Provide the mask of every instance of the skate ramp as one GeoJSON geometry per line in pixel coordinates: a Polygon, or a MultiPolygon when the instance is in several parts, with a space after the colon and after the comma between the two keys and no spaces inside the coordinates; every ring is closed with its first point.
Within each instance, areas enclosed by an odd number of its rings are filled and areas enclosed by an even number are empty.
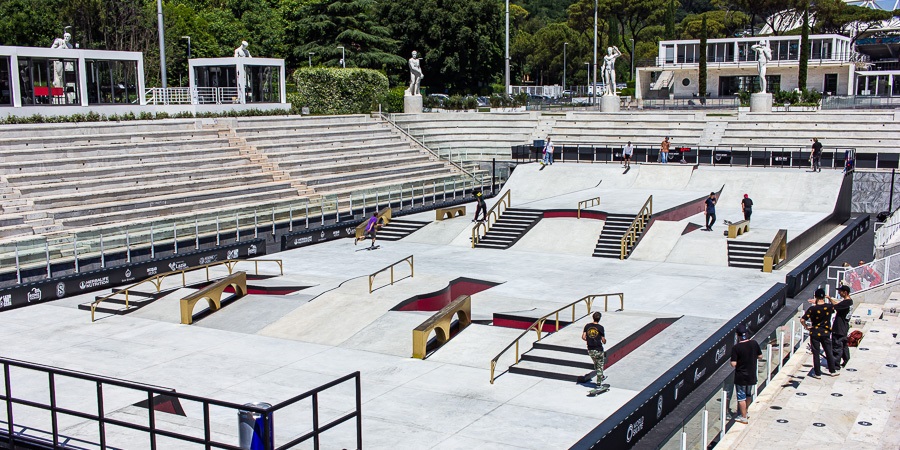
{"type": "Polygon", "coordinates": [[[695,170],[695,166],[687,164],[644,164],[636,167],[639,167],[635,181],[630,187],[638,189],[655,189],[676,190],[685,189],[691,180],[695,170]]]}
{"type": "Polygon", "coordinates": [[[552,253],[586,256],[592,255],[600,234],[603,228],[604,222],[599,220],[591,219],[561,218],[551,218],[541,220],[514,245],[509,249],[518,251],[552,253]]]}
{"type": "Polygon", "coordinates": [[[844,175],[836,171],[830,171],[815,173],[797,169],[766,169],[711,167],[700,167],[687,185],[687,189],[707,192],[717,191],[724,185],[718,204],[722,206],[732,206],[740,210],[740,202],[746,192],[754,202],[754,211],[761,209],[769,210],[821,212],[830,214],[834,209],[844,175]]]}
{"type": "Polygon", "coordinates": [[[687,224],[687,221],[670,222],[668,221],[655,221],[651,227],[645,232],[641,239],[640,244],[635,247],[629,258],[630,259],[661,262],[666,261],[670,254],[677,244],[687,224]]]}
{"type": "Polygon", "coordinates": [[[510,190],[513,206],[519,206],[525,203],[594,188],[600,185],[604,187],[625,187],[631,184],[637,175],[637,171],[633,167],[628,174],[623,175],[624,169],[617,165],[599,164],[582,164],[560,163],[552,166],[546,166],[543,171],[540,164],[525,164],[517,166],[512,175],[505,185],[503,191],[510,190]]]}

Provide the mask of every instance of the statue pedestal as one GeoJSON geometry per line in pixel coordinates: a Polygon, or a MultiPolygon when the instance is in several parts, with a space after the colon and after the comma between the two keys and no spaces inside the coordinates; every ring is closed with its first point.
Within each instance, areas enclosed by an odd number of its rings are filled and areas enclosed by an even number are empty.
{"type": "Polygon", "coordinates": [[[616,95],[605,95],[601,97],[601,112],[619,112],[621,106],[620,97],[616,95]]]}
{"type": "Polygon", "coordinates": [[[750,97],[750,112],[757,113],[772,113],[772,105],[773,97],[771,93],[753,93],[750,97]]]}
{"type": "Polygon", "coordinates": [[[423,97],[420,95],[413,96],[411,95],[404,95],[404,113],[423,113],[423,97]]]}

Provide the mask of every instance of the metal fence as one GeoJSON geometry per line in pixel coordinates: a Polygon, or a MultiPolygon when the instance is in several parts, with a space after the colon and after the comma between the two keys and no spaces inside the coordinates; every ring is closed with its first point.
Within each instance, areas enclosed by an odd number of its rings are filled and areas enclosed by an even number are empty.
{"type": "Polygon", "coordinates": [[[890,215],[885,222],[876,228],[874,238],[874,244],[876,257],[881,258],[894,254],[900,253],[900,239],[895,239],[899,236],[897,231],[900,230],[900,210],[896,210],[890,215]]]}
{"type": "Polygon", "coordinates": [[[857,109],[889,109],[900,108],[900,97],[859,96],[837,96],[833,95],[823,97],[821,107],[824,110],[857,109]]]}
{"type": "Polygon", "coordinates": [[[0,358],[3,370],[4,388],[0,393],[0,402],[4,403],[6,420],[0,432],[0,442],[6,442],[9,448],[19,448],[30,444],[58,448],[80,443],[99,448],[167,448],[174,441],[211,448],[234,450],[247,449],[230,433],[223,433],[217,426],[231,421],[237,429],[239,413],[258,415],[250,436],[255,447],[270,450],[288,449],[311,439],[314,449],[320,448],[321,434],[345,422],[355,421],[356,448],[362,448],[361,380],[359,371],[347,375],[274,405],[260,404],[240,404],[177,392],[171,389],[4,358],[0,358]],[[340,415],[327,421],[321,420],[320,394],[345,383],[354,384],[353,405],[328,404],[329,410],[338,411],[340,415]],[[176,414],[191,411],[197,427],[192,429],[176,421],[163,419],[163,409],[176,414]],[[76,428],[87,437],[67,436],[61,433],[62,424],[72,424],[73,420],[82,422],[76,428]],[[123,405],[144,406],[147,416],[120,413],[123,405]],[[298,409],[305,409],[307,398],[312,405],[309,420],[296,420],[298,409]],[[46,379],[46,389],[35,388],[35,380],[46,379]],[[35,411],[46,411],[50,419],[48,424],[44,415],[36,416],[35,411]],[[159,400],[165,400],[168,408],[156,409],[159,400]],[[276,416],[291,419],[276,422],[276,416]],[[96,432],[89,431],[92,422],[96,432]]]}
{"type": "Polygon", "coordinates": [[[220,88],[208,87],[191,88],[187,87],[172,87],[170,88],[152,88],[145,90],[145,95],[146,103],[150,105],[170,105],[199,104],[232,104],[241,103],[241,99],[237,87],[224,87],[220,88]]]}
{"type": "Polygon", "coordinates": [[[853,293],[874,289],[900,280],[900,254],[895,254],[882,258],[876,259],[870,262],[853,267],[849,266],[834,266],[828,267],[827,279],[834,290],[841,285],[849,286],[853,293]]]}

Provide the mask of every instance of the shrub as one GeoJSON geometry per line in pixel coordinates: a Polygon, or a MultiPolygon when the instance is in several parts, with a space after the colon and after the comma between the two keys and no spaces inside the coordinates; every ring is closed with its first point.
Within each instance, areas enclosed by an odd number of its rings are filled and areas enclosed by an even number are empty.
{"type": "Polygon", "coordinates": [[[813,88],[808,90],[804,90],[801,95],[801,103],[812,104],[818,106],[822,99],[822,94],[813,88]]]}
{"type": "Polygon", "coordinates": [[[301,68],[295,71],[293,75],[297,85],[297,95],[295,107],[309,107],[312,114],[341,114],[368,113],[377,107],[378,101],[384,98],[388,91],[388,79],[383,73],[369,69],[352,69],[321,67],[301,68]]]}
{"type": "Polygon", "coordinates": [[[404,110],[404,96],[406,88],[405,86],[398,86],[389,90],[381,102],[383,111],[390,113],[402,113],[404,110]]]}

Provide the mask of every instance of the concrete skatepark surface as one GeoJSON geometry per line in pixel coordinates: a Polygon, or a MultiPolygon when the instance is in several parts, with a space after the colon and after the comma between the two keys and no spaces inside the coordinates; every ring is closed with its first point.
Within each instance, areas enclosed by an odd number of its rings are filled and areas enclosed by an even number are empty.
{"type": "MultiPolygon", "coordinates": [[[[558,448],[571,446],[783,277],[783,272],[770,273],[726,267],[722,232],[681,234],[688,222],[702,223],[702,214],[676,222],[662,222],[651,228],[631,259],[623,261],[589,256],[603,223],[593,219],[544,219],[509,250],[472,249],[469,243],[474,205],[467,205],[468,216],[434,222],[398,242],[382,242],[380,251],[359,251],[350,238],[267,256],[284,259],[284,275],[270,282],[313,287],[286,296],[250,295],[190,326],[177,324],[177,303],[164,299],[131,315],[105,317],[91,324],[88,313],[74,307],[93,298],[82,296],[0,313],[0,338],[5,344],[0,354],[8,357],[173,388],[183,392],[243,403],[254,401],[278,402],[356,370],[362,371],[363,435],[365,448],[558,448]],[[611,367],[607,372],[612,389],[598,400],[584,396],[590,387],[562,381],[504,372],[514,362],[512,352],[501,357],[495,384],[489,384],[489,361],[523,330],[474,323],[424,360],[411,359],[411,330],[432,313],[389,310],[411,296],[436,291],[458,276],[502,283],[472,296],[472,318],[487,321],[495,313],[521,313],[536,318],[590,294],[624,292],[624,312],[614,300],[602,319],[612,345],[655,317],[679,317],[677,321],[611,367]],[[415,277],[409,278],[406,263],[398,264],[393,287],[386,272],[377,276],[370,295],[366,276],[409,255],[415,256],[415,277]]],[[[841,179],[839,174],[777,169],[733,169],[667,165],[636,165],[626,174],[616,165],[556,164],[541,171],[531,164],[519,166],[504,189],[511,190],[512,206],[533,209],[575,209],[578,200],[601,196],[600,211],[635,214],[648,195],[654,195],[654,211],[672,208],[724,188],[719,217],[729,217],[745,191],[756,201],[753,225],[745,239],[765,241],[773,229],[788,228],[793,235],[817,223],[833,209],[841,179]]],[[[297,435],[310,429],[308,403],[277,417],[279,439],[297,435]]],[[[352,389],[340,387],[320,397],[322,421],[350,411],[353,402],[352,389]]],[[[355,435],[349,423],[323,434],[325,448],[353,447],[355,435]]],[[[544,340],[579,348],[583,319],[544,340]]],[[[89,440],[96,429],[74,419],[62,425],[62,434],[89,440]]],[[[238,434],[235,417],[213,414],[215,434],[228,437],[238,434]]],[[[39,396],[47,382],[15,374],[17,391],[39,396]]],[[[132,397],[108,394],[117,414],[131,414],[132,397]]],[[[127,448],[131,433],[117,429],[110,431],[110,445],[127,448]]],[[[188,419],[171,419],[173,426],[196,429],[196,409],[187,406],[188,419]]],[[[433,221],[432,212],[403,217],[412,220],[433,221]]],[[[534,332],[521,342],[523,353],[530,348],[534,332]]],[[[587,314],[583,305],[576,305],[577,318],[587,314]]]]}

